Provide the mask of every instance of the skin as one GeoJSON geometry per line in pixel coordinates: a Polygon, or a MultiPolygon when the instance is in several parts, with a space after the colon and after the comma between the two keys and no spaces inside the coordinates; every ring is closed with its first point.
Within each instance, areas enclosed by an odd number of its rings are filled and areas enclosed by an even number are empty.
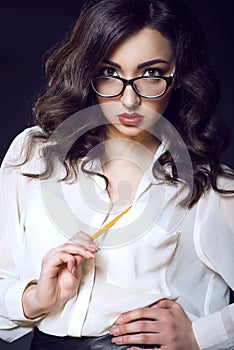
{"type": "MultiPolygon", "coordinates": [[[[139,97],[128,84],[121,96],[111,99],[97,97],[106,117],[110,123],[108,129],[109,140],[117,140],[117,142],[107,143],[103,160],[103,171],[110,181],[108,191],[111,201],[115,204],[121,196],[116,188],[125,180],[131,187],[131,194],[124,202],[133,198],[146,169],[159,145],[159,141],[153,137],[149,131],[156,122],[159,114],[163,114],[167,108],[173,88],[173,84],[168,90],[166,94],[160,98],[150,99],[139,97]],[[134,112],[144,115],[141,125],[133,126],[125,125],[119,122],[117,114],[126,112],[130,113],[134,112]],[[130,141],[134,141],[143,146],[151,153],[140,152],[130,141]],[[118,140],[128,140],[123,151],[118,140]],[[123,154],[128,155],[123,158],[123,154]],[[144,165],[139,167],[139,163],[144,165]]],[[[23,308],[26,317],[33,318],[62,308],[65,304],[78,290],[82,274],[82,261],[93,259],[99,250],[90,236],[82,232],[78,232],[72,239],[48,252],[43,259],[39,279],[36,284],[29,284],[25,290],[22,299],[23,308]]],[[[169,300],[161,300],[153,305],[129,311],[121,314],[109,332],[113,336],[112,342],[119,345],[124,344],[136,344],[131,350],[140,349],[137,344],[159,344],[163,350],[199,350],[193,332],[191,322],[182,309],[176,302],[169,300]]],[[[129,37],[119,44],[107,58],[112,64],[103,63],[100,69],[108,69],[108,73],[130,79],[136,76],[158,74],[157,69],[161,70],[164,76],[169,76],[173,71],[175,64],[170,42],[157,31],[146,28],[129,37]],[[156,59],[162,62],[147,65],[144,63],[156,59]],[[143,63],[145,64],[144,68],[137,67],[143,63]]]]}
{"type": "MultiPolygon", "coordinates": [[[[118,345],[137,344],[159,344],[163,350],[200,350],[194,336],[191,322],[186,315],[183,310],[176,302],[169,300],[162,300],[151,306],[132,310],[120,315],[110,331],[110,333],[113,337],[112,342],[118,345]]],[[[163,75],[169,76],[173,70],[175,64],[170,44],[170,42],[158,32],[150,29],[146,28],[131,36],[121,43],[107,59],[121,67],[120,68],[110,65],[103,64],[103,67],[107,67],[114,68],[113,75],[117,74],[127,79],[142,75],[148,69],[149,69],[147,74],[151,74],[150,68],[158,68],[163,70],[163,75]],[[137,68],[139,64],[154,60],[159,59],[168,63],[155,64],[147,66],[142,69],[137,68]]],[[[119,111],[124,112],[136,112],[140,114],[142,110],[148,109],[163,114],[167,108],[173,88],[173,84],[168,90],[166,94],[160,98],[150,99],[139,97],[130,86],[126,86],[124,93],[120,96],[112,99],[98,98],[106,117],[110,121],[109,134],[109,138],[114,138],[134,140],[145,146],[154,153],[160,143],[148,132],[158,119],[158,115],[153,113],[147,113],[146,117],[140,127],[123,125],[117,121],[117,115],[119,111]],[[105,105],[111,102],[119,102],[119,105],[113,114],[113,108],[108,109],[105,105]]],[[[133,179],[140,178],[136,185],[132,181],[128,176],[131,172],[134,165],[126,160],[113,159],[104,165],[104,170],[105,174],[110,180],[109,193],[111,198],[115,199],[115,194],[114,185],[111,179],[115,179],[114,183],[118,183],[118,179],[127,179],[132,186],[134,194],[141,178],[141,175],[135,166],[133,179]]],[[[136,346],[129,349],[133,350],[141,349],[136,346]]],[[[132,159],[130,155],[128,159],[132,159]]]]}
{"type": "MultiPolygon", "coordinates": [[[[157,31],[146,28],[129,37],[119,44],[111,54],[106,59],[113,64],[108,64],[104,61],[100,69],[100,73],[108,73],[115,76],[117,75],[126,79],[130,79],[139,76],[155,76],[159,75],[170,76],[174,68],[175,64],[172,50],[171,49],[170,42],[157,31]],[[153,60],[160,60],[160,63],[148,64],[141,68],[138,68],[139,65],[153,60]]],[[[148,132],[159,118],[158,113],[162,115],[165,111],[169,102],[171,94],[173,90],[173,83],[165,95],[160,98],[150,99],[140,97],[135,93],[130,85],[126,86],[123,95],[115,98],[105,98],[98,96],[97,97],[106,117],[110,123],[109,130],[109,138],[126,138],[131,139],[146,145],[146,140],[150,140],[152,144],[158,146],[158,142],[148,132]],[[118,120],[117,114],[126,112],[130,113],[135,112],[144,115],[146,111],[148,112],[142,123],[139,126],[131,127],[121,124],[118,120]],[[116,103],[116,109],[110,104],[110,111],[108,108],[108,103],[116,103]]],[[[149,142],[146,146],[150,147],[149,142]]]]}
{"type": "Polygon", "coordinates": [[[79,286],[82,275],[82,269],[81,269],[83,260],[88,260],[93,259],[95,254],[100,250],[94,243],[92,238],[88,235],[82,232],[79,232],[65,243],[49,251],[44,257],[42,261],[41,271],[39,279],[36,284],[28,285],[25,290],[22,297],[22,302],[24,313],[26,317],[32,319],[41,315],[46,314],[64,306],[67,301],[76,293],[79,286]]]}
{"type": "MultiPolygon", "coordinates": [[[[110,333],[113,337],[112,342],[118,345],[126,344],[156,344],[160,345],[160,348],[166,350],[185,350],[189,349],[194,350],[199,350],[199,348],[192,330],[191,322],[186,315],[180,305],[173,301],[166,299],[165,300],[161,300],[150,307],[140,308],[121,314],[110,331],[110,333]]],[[[129,347],[129,350],[139,350],[142,348],[135,346],[129,347]]]]}
{"type": "MultiPolygon", "coordinates": [[[[106,118],[109,122],[108,133],[108,138],[116,141],[106,147],[103,162],[103,169],[104,173],[109,180],[108,190],[111,201],[115,204],[120,203],[122,197],[125,203],[133,200],[140,182],[148,165],[152,162],[155,153],[160,143],[150,132],[160,115],[163,115],[168,105],[173,89],[173,83],[167,91],[166,94],[159,98],[150,99],[141,97],[136,94],[130,85],[127,85],[122,95],[114,98],[105,98],[97,96],[100,105],[106,118]],[[123,113],[138,113],[144,117],[142,122],[134,126],[125,125],[119,121],[118,115],[123,113]],[[140,145],[144,146],[152,154],[149,158],[147,152],[140,152],[130,141],[134,141],[140,145]],[[121,142],[124,139],[129,141],[129,146],[124,145],[125,149],[122,151],[121,142]],[[128,198],[126,198],[126,187],[122,184],[128,184],[129,189],[128,194],[128,198]],[[142,168],[140,165],[144,163],[147,157],[148,163],[142,168]],[[119,144],[116,140],[120,140],[119,144]]],[[[100,68],[100,74],[105,74],[122,77],[126,79],[142,76],[170,76],[175,66],[174,58],[170,42],[158,32],[149,28],[145,28],[123,40],[104,60],[100,68]],[[145,65],[140,68],[139,65],[145,65]]]]}

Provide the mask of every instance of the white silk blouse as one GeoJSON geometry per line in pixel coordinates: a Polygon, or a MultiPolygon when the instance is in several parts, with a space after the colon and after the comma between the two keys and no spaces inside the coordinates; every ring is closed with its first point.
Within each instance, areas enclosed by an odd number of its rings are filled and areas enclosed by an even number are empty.
{"type": "MultiPolygon", "coordinates": [[[[14,139],[2,163],[0,178],[0,338],[12,342],[32,330],[36,324],[42,332],[62,336],[98,336],[107,333],[120,313],[149,305],[162,298],[173,299],[181,305],[192,322],[195,335],[200,349],[209,350],[234,349],[234,305],[229,305],[229,290],[234,288],[234,196],[220,194],[209,188],[191,209],[181,207],[177,205],[184,193],[184,186],[166,184],[152,175],[152,165],[147,169],[139,186],[130,210],[118,220],[114,226],[97,238],[97,243],[101,248],[93,260],[88,260],[83,263],[83,273],[81,283],[76,294],[66,304],[64,308],[33,320],[26,318],[23,312],[21,300],[23,291],[29,282],[39,278],[42,258],[51,249],[67,241],[79,230],[91,235],[120,212],[120,208],[112,206],[102,177],[79,172],[79,179],[74,182],[57,182],[62,170],[58,165],[56,174],[48,180],[33,179],[22,175],[22,172],[39,172],[44,168],[39,153],[39,146],[35,148],[34,155],[30,161],[17,167],[9,166],[22,154],[23,144],[33,127],[26,129],[14,139]]],[[[220,187],[227,189],[234,188],[233,182],[220,177],[220,187]]],[[[97,172],[102,171],[99,159],[86,166],[97,172]]],[[[161,145],[155,156],[154,162],[162,151],[161,145]]]]}

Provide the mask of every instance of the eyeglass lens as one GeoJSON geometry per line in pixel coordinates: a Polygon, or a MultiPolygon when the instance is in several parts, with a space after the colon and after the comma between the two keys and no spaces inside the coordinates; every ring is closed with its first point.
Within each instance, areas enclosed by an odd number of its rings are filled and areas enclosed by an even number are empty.
{"type": "MultiPolygon", "coordinates": [[[[166,89],[167,85],[166,80],[159,78],[142,78],[134,81],[133,84],[135,89],[140,95],[147,96],[157,96],[163,94],[166,89]]],[[[109,77],[97,77],[93,79],[93,84],[96,91],[102,95],[107,96],[114,96],[119,95],[122,91],[124,87],[124,83],[120,80],[115,78],[109,77]]]]}

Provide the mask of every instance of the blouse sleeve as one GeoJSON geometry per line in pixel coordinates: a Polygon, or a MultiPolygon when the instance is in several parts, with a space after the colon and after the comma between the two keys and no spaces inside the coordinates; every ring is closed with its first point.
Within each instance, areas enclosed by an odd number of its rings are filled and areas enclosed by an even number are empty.
{"type": "Polygon", "coordinates": [[[36,320],[29,320],[24,315],[21,300],[23,292],[30,280],[20,280],[19,272],[20,258],[24,240],[22,222],[21,220],[23,211],[22,202],[23,198],[22,193],[22,183],[23,177],[21,173],[20,167],[13,167],[8,165],[15,162],[21,154],[23,143],[28,133],[28,128],[14,139],[2,163],[0,170],[0,338],[10,342],[18,338],[31,331],[36,320]]]}
{"type": "MultiPolygon", "coordinates": [[[[213,191],[209,191],[209,193],[202,198],[199,203],[195,227],[195,242],[197,253],[204,264],[221,276],[230,288],[234,290],[234,274],[233,270],[234,262],[234,195],[221,195],[213,191]]],[[[199,347],[203,350],[211,350],[234,349],[234,303],[220,311],[194,321],[193,328],[199,347]]],[[[234,184],[226,181],[221,187],[232,189],[234,188],[234,184]]]]}

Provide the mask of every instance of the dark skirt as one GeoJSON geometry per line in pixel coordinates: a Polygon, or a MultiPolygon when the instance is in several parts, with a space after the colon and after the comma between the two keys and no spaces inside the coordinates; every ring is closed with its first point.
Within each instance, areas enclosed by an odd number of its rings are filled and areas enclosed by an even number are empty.
{"type": "MultiPolygon", "coordinates": [[[[35,328],[33,337],[30,348],[29,350],[127,350],[131,345],[116,345],[111,342],[112,336],[108,334],[102,336],[96,337],[76,337],[66,336],[62,337],[46,334],[35,328]]],[[[159,346],[145,345],[140,345],[142,346],[136,345],[142,349],[147,348],[156,348],[159,346]]]]}

